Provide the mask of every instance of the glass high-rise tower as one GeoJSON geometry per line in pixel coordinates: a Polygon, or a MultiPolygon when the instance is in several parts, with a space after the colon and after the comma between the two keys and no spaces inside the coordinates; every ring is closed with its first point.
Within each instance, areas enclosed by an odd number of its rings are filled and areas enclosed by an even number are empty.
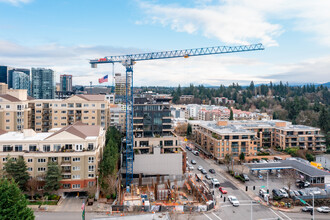
{"type": "Polygon", "coordinates": [[[54,99],[55,97],[55,75],[54,71],[50,69],[40,68],[32,68],[32,96],[36,99],[54,99]]]}

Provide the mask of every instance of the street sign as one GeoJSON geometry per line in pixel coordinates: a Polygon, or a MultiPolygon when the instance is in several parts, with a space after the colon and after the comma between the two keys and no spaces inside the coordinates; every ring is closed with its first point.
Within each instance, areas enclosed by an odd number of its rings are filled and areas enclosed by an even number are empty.
{"type": "Polygon", "coordinates": [[[260,188],[265,188],[265,186],[260,186],[260,188]]]}
{"type": "Polygon", "coordinates": [[[308,203],[303,200],[301,198],[300,200],[303,204],[307,204],[308,203]]]}

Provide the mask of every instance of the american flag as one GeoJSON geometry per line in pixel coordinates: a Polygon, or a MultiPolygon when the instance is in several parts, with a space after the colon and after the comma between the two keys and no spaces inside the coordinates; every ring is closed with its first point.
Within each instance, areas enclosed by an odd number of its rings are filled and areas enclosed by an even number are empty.
{"type": "Polygon", "coordinates": [[[100,84],[104,82],[108,82],[108,75],[103,76],[105,77],[99,78],[99,82],[100,84]]]}

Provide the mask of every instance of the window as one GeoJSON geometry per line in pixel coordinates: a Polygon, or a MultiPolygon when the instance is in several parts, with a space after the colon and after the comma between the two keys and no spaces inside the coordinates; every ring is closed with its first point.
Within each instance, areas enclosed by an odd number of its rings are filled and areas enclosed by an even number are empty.
{"type": "Polygon", "coordinates": [[[7,118],[6,122],[10,122],[9,118],[8,120],[7,118]]]}
{"type": "Polygon", "coordinates": [[[38,185],[37,190],[43,190],[44,186],[39,186],[38,185]]]}
{"type": "Polygon", "coordinates": [[[46,168],[44,167],[38,167],[38,172],[45,172],[46,170],[46,168]]]}
{"type": "Polygon", "coordinates": [[[46,161],[46,159],[44,158],[38,158],[38,163],[45,163],[46,161]]]}
{"type": "Polygon", "coordinates": [[[29,168],[26,170],[31,171],[33,170],[32,167],[27,167],[29,168]]]}
{"type": "Polygon", "coordinates": [[[28,158],[27,162],[30,163],[34,162],[33,161],[33,159],[32,158],[28,158]]]}
{"type": "Polygon", "coordinates": [[[74,106],[74,104],[73,103],[69,103],[68,106],[69,108],[73,108],[74,106]]]}
{"type": "Polygon", "coordinates": [[[80,175],[72,175],[72,179],[80,179],[80,175]]]}
{"type": "Polygon", "coordinates": [[[90,187],[94,186],[94,182],[90,182],[92,181],[88,182],[88,186],[90,186],[90,187]]]}
{"type": "Polygon", "coordinates": [[[80,188],[80,184],[73,184],[72,187],[74,189],[80,188]]]}
{"type": "Polygon", "coordinates": [[[89,107],[89,104],[85,104],[82,106],[86,107],[89,107]]]}
{"type": "Polygon", "coordinates": [[[6,108],[9,109],[10,107],[10,105],[6,105],[6,108]]]}
{"type": "Polygon", "coordinates": [[[88,150],[93,150],[94,148],[94,144],[92,143],[88,143],[88,150]]]}
{"type": "Polygon", "coordinates": [[[61,111],[62,114],[65,114],[67,112],[65,111],[61,111]]]}
{"type": "Polygon", "coordinates": [[[82,151],[83,149],[83,145],[81,144],[76,144],[75,147],[76,147],[76,151],[82,151]]]}
{"type": "Polygon", "coordinates": [[[80,103],[76,103],[76,107],[78,108],[82,107],[82,104],[80,103]]]}
{"type": "Polygon", "coordinates": [[[95,107],[95,104],[92,104],[92,107],[95,107]]]}
{"type": "Polygon", "coordinates": [[[94,157],[89,157],[88,159],[88,163],[94,163],[94,157]]]}
{"type": "Polygon", "coordinates": [[[75,162],[80,162],[80,157],[76,157],[72,159],[74,163],[75,162]]]}
{"type": "Polygon", "coordinates": [[[61,126],[66,126],[66,123],[61,123],[61,126]]]}
{"type": "Polygon", "coordinates": [[[61,120],[66,120],[66,117],[61,117],[61,120]]]}
{"type": "Polygon", "coordinates": [[[9,152],[13,150],[13,149],[14,148],[9,145],[3,145],[3,151],[5,152],[9,152]]]}
{"type": "Polygon", "coordinates": [[[63,184],[63,188],[68,189],[70,188],[70,184],[63,184]]]}
{"type": "Polygon", "coordinates": [[[51,161],[53,162],[57,162],[57,157],[51,157],[51,161]]]}
{"type": "Polygon", "coordinates": [[[66,104],[61,104],[61,107],[66,107],[66,104]]]}
{"type": "Polygon", "coordinates": [[[50,152],[50,145],[43,145],[43,151],[46,152],[50,152]]]}
{"type": "Polygon", "coordinates": [[[63,157],[63,160],[66,161],[70,161],[70,157],[63,157]]]}
{"type": "Polygon", "coordinates": [[[84,111],[84,113],[89,113],[89,111],[84,111]]]}
{"type": "Polygon", "coordinates": [[[11,114],[8,112],[6,112],[6,115],[9,116],[11,114]]]}
{"type": "Polygon", "coordinates": [[[2,158],[3,163],[4,162],[7,162],[9,160],[7,159],[9,158],[6,157],[2,158]]]}
{"type": "Polygon", "coordinates": [[[95,175],[93,174],[88,174],[88,178],[94,178],[95,175]]]}
{"type": "Polygon", "coordinates": [[[105,108],[105,104],[101,104],[101,108],[105,108]]]}
{"type": "Polygon", "coordinates": [[[22,150],[22,145],[15,145],[15,151],[17,152],[21,152],[22,150]]]}
{"type": "Polygon", "coordinates": [[[80,169],[80,167],[78,166],[73,166],[73,171],[79,171],[80,169]]]}
{"type": "Polygon", "coordinates": [[[57,151],[55,152],[60,151],[61,147],[61,145],[59,144],[54,144],[54,151],[57,151]]]}
{"type": "Polygon", "coordinates": [[[89,167],[88,165],[88,171],[90,172],[94,172],[94,168],[95,166],[94,165],[90,165],[89,167]]]}

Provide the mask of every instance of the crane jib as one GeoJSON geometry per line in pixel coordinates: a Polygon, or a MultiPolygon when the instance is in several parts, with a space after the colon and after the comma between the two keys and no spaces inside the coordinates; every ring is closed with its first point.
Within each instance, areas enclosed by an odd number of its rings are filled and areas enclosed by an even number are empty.
{"type": "Polygon", "coordinates": [[[237,46],[221,46],[201,48],[190,49],[178,50],[158,52],[145,53],[125,55],[111,56],[106,57],[93,60],[89,60],[91,64],[106,63],[110,63],[121,62],[127,60],[140,61],[144,60],[163,59],[183,57],[198,56],[209,55],[220,54],[240,52],[254,51],[259,50],[264,50],[264,46],[260,43],[256,44],[237,46]]]}

